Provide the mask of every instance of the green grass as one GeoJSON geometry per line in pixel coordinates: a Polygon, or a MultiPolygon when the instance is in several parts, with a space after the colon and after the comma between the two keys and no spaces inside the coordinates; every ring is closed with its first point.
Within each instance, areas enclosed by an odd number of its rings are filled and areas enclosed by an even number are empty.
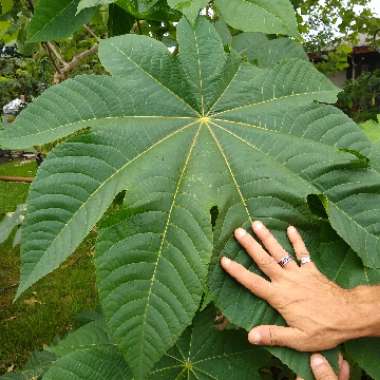
{"type": "MultiPolygon", "coordinates": [[[[6,182],[0,181],[0,215],[13,210],[15,209],[15,205],[22,203],[24,203],[28,192],[29,184],[15,183],[6,182]]],[[[0,176],[17,176],[32,177],[35,175],[37,168],[35,161],[17,161],[0,165],[0,176]]]]}
{"type": "MultiPolygon", "coordinates": [[[[42,349],[44,345],[51,343],[56,336],[62,336],[73,327],[75,323],[74,318],[79,312],[94,309],[97,303],[93,257],[94,235],[85,241],[73,256],[62,265],[59,269],[42,280],[31,289],[14,304],[12,304],[19,278],[19,248],[13,249],[11,245],[12,236],[4,245],[0,246],[0,374],[11,368],[21,368],[34,350],[42,349]]],[[[29,185],[0,183],[0,214],[9,211],[13,211],[19,203],[24,202],[29,185]]],[[[36,169],[33,163],[22,164],[18,163],[0,165],[0,175],[33,176],[36,169]]]]}

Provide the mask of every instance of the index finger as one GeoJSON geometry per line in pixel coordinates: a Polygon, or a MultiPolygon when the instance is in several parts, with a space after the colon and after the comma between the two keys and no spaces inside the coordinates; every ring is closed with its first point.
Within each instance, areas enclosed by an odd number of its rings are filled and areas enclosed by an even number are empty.
{"type": "Polygon", "coordinates": [[[247,231],[242,228],[238,228],[235,232],[235,236],[239,243],[244,247],[246,251],[255,262],[260,269],[270,278],[278,277],[281,273],[282,269],[271,255],[268,254],[263,248],[247,231]]]}
{"type": "Polygon", "coordinates": [[[242,265],[226,257],[222,257],[221,264],[223,268],[229,275],[235,279],[241,284],[257,296],[266,300],[269,298],[270,294],[271,283],[266,280],[262,277],[256,274],[249,271],[242,265]]]}

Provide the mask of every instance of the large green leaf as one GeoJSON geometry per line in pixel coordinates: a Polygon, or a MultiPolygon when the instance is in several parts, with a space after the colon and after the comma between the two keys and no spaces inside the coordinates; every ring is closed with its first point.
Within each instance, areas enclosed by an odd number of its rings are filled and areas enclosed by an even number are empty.
{"type": "Polygon", "coordinates": [[[48,348],[49,351],[54,353],[57,357],[43,377],[44,380],[86,380],[90,379],[99,380],[107,379],[112,380],[131,380],[132,376],[128,367],[123,357],[117,348],[110,339],[107,333],[103,322],[101,320],[92,322],[71,333],[56,345],[48,348]]]}
{"type": "MultiPolygon", "coordinates": [[[[206,131],[198,124],[195,129],[190,126],[180,132],[176,131],[177,136],[156,147],[147,156],[128,171],[128,189],[125,201],[134,212],[132,216],[121,215],[121,221],[109,228],[101,235],[96,254],[97,280],[100,298],[109,325],[137,378],[143,378],[167,350],[172,347],[184,328],[190,324],[200,303],[207,274],[207,264],[210,260],[212,238],[209,211],[212,193],[207,183],[207,159],[211,156],[207,145],[212,144],[206,131]],[[158,166],[146,166],[147,161],[157,161],[158,166]],[[195,209],[191,206],[195,203],[199,206],[195,209]],[[178,150],[178,142],[182,148],[178,150]]],[[[127,141],[133,141],[132,136],[117,147],[121,152],[129,147],[127,141]]],[[[141,125],[135,132],[137,137],[143,130],[141,125]]]]}
{"type": "MultiPolygon", "coordinates": [[[[196,115],[196,111],[178,97],[174,93],[145,71],[149,69],[149,61],[147,67],[136,65],[136,75],[128,79],[115,80],[106,76],[79,76],[72,80],[67,80],[59,86],[50,87],[43,95],[38,98],[38,103],[24,110],[12,127],[0,133],[0,146],[11,148],[27,148],[33,145],[41,145],[64,137],[82,129],[122,121],[128,122],[129,117],[136,120],[134,116],[143,117],[157,116],[156,119],[164,121],[173,117],[179,118],[175,115],[182,114],[182,121],[191,120],[188,118],[196,115]],[[131,85],[136,85],[132,94],[130,90],[131,85]],[[150,96],[146,98],[146,91],[150,92],[150,96]]],[[[163,55],[159,60],[163,60],[167,57],[163,55]]],[[[167,48],[164,54],[168,55],[167,48]]]]}
{"type": "MultiPolygon", "coordinates": [[[[215,322],[216,313],[211,307],[195,317],[192,326],[188,328],[148,376],[149,380],[166,379],[164,380],[190,379],[197,380],[210,378],[220,380],[226,379],[247,380],[261,379],[259,370],[269,364],[270,356],[263,350],[248,344],[245,334],[240,331],[219,331],[215,322]]],[[[23,371],[1,376],[0,380],[30,380],[34,376],[39,378],[57,380],[86,380],[90,379],[131,380],[135,379],[116,345],[112,343],[103,320],[99,320],[91,322],[68,334],[64,339],[40,352],[34,353],[23,371]]]]}
{"type": "MultiPolygon", "coordinates": [[[[307,201],[310,195],[320,196],[327,211],[329,219],[343,238],[351,243],[362,259],[372,266],[380,265],[379,231],[373,221],[378,219],[376,204],[380,201],[379,174],[366,168],[367,161],[362,157],[369,152],[370,142],[352,121],[335,108],[314,102],[335,102],[337,89],[306,60],[291,59],[266,68],[241,61],[236,53],[226,55],[220,37],[206,19],[200,17],[193,27],[185,19],[178,24],[179,55],[171,56],[164,44],[144,36],[131,35],[112,38],[101,43],[100,59],[112,76],[81,76],[49,89],[20,115],[15,124],[0,133],[0,145],[20,148],[57,140],[85,128],[86,132],[63,143],[51,152],[39,171],[28,198],[28,211],[23,232],[21,281],[18,296],[30,286],[60,265],[74,250],[104,214],[118,193],[126,190],[127,210],[122,218],[103,232],[96,257],[99,290],[108,325],[137,377],[144,377],[190,323],[201,300],[212,250],[220,253],[235,227],[261,217],[284,241],[282,232],[291,222],[305,233],[307,240],[313,240],[321,219],[310,212],[307,201]],[[210,209],[218,210],[217,226],[212,234],[210,209]]],[[[254,311],[241,312],[242,305],[252,306],[250,299],[232,308],[220,301],[223,309],[236,324],[246,328],[264,319],[259,307],[254,311]]],[[[212,287],[215,294],[224,294],[224,301],[235,301],[241,297],[219,287],[229,281],[220,271],[212,287]]],[[[285,351],[280,351],[278,355],[295,370],[285,351]]],[[[307,357],[295,364],[307,367],[307,357]]],[[[269,312],[267,316],[277,321],[278,316],[269,312]]]]}
{"type": "Polygon", "coordinates": [[[98,320],[93,321],[71,332],[56,344],[46,348],[47,351],[55,354],[57,358],[63,357],[72,353],[78,350],[87,350],[94,347],[109,346],[114,346],[107,332],[107,328],[102,318],[98,320]]]}
{"type": "Polygon", "coordinates": [[[174,346],[168,353],[158,364],[149,376],[149,379],[156,380],[180,379],[203,380],[215,379],[220,380],[224,379],[249,380],[260,379],[259,369],[266,366],[268,362],[268,357],[263,350],[248,344],[245,334],[240,331],[229,331],[221,332],[217,330],[213,322],[215,315],[210,308],[197,316],[193,322],[193,326],[188,328],[174,346]]]}
{"type": "Polygon", "coordinates": [[[43,351],[34,353],[28,362],[23,371],[10,374],[0,378],[2,380],[12,379],[17,380],[43,379],[66,380],[110,379],[111,380],[132,380],[132,376],[120,352],[110,339],[103,320],[99,320],[91,322],[70,333],[56,344],[49,346],[43,351]]]}
{"type": "Polygon", "coordinates": [[[76,14],[79,0],[39,0],[36,7],[34,15],[28,29],[28,38],[29,42],[36,42],[61,39],[69,36],[80,28],[84,24],[90,21],[94,13],[92,9],[86,10],[77,15],[76,14]]]}
{"type": "Polygon", "coordinates": [[[262,0],[215,0],[215,4],[227,23],[236,29],[246,32],[260,32],[268,34],[298,35],[298,28],[293,6],[289,0],[278,0],[274,1],[262,0]]]}
{"type": "Polygon", "coordinates": [[[272,39],[270,40],[264,33],[242,33],[232,37],[232,47],[244,56],[246,56],[250,62],[254,63],[261,67],[269,67],[282,61],[288,59],[295,58],[307,60],[308,58],[301,44],[288,38],[283,37],[272,39]]]}
{"type": "Polygon", "coordinates": [[[43,380],[87,380],[91,379],[96,380],[132,380],[132,376],[128,367],[123,357],[114,346],[107,346],[99,347],[95,346],[85,350],[76,350],[58,359],[50,369],[45,374],[43,380]]]}

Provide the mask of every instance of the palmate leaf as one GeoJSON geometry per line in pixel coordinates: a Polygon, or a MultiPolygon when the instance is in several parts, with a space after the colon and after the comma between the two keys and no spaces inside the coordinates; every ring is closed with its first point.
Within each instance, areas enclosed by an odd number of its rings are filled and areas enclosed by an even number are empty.
{"type": "MultiPolygon", "coordinates": [[[[166,351],[173,345],[185,327],[189,325],[200,303],[207,272],[207,264],[210,260],[212,235],[209,214],[211,192],[207,182],[207,159],[211,156],[207,153],[210,142],[206,133],[198,125],[196,129],[189,127],[178,134],[175,140],[167,141],[153,151],[142,161],[129,171],[128,178],[129,184],[125,201],[136,210],[131,217],[125,217],[117,224],[104,231],[99,240],[96,257],[97,279],[99,294],[108,324],[127,359],[137,378],[143,378],[166,351]],[[160,167],[146,165],[146,160],[158,162],[160,167]],[[199,205],[196,209],[191,208],[194,203],[199,205]],[[180,142],[181,150],[177,149],[180,142]]],[[[143,132],[140,127],[136,134],[143,132]]]]}
{"type": "Polygon", "coordinates": [[[121,353],[112,342],[107,332],[103,320],[91,322],[69,334],[60,342],[56,345],[46,349],[55,354],[56,358],[44,375],[42,379],[49,380],[86,380],[90,379],[99,380],[107,379],[114,380],[132,380],[132,375],[121,353]]]}
{"type": "MultiPolygon", "coordinates": [[[[20,148],[52,141],[87,128],[87,132],[65,142],[52,151],[41,167],[29,194],[27,218],[23,232],[21,280],[18,296],[30,286],[60,265],[74,250],[103,215],[119,192],[127,189],[126,202],[129,208],[124,219],[104,231],[98,245],[96,260],[100,297],[112,335],[120,345],[136,378],[145,376],[191,322],[201,300],[212,251],[220,253],[234,228],[261,217],[279,235],[291,222],[305,232],[307,240],[314,239],[320,220],[309,211],[307,201],[309,195],[320,195],[332,223],[343,238],[353,244],[356,252],[370,265],[379,266],[379,232],[376,223],[380,180],[377,173],[365,168],[367,163],[363,156],[369,152],[369,142],[353,122],[333,107],[313,102],[335,102],[337,89],[305,60],[294,59],[284,61],[271,68],[261,68],[240,60],[237,54],[226,55],[221,40],[211,23],[200,17],[194,26],[183,20],[178,24],[179,55],[171,56],[164,45],[150,38],[133,35],[113,38],[100,43],[100,59],[112,76],[82,76],[50,89],[24,111],[12,127],[0,133],[0,145],[20,148]],[[212,234],[210,210],[215,205],[219,211],[217,227],[212,234]],[[357,196],[366,202],[356,202],[357,196]]],[[[233,323],[248,328],[247,322],[241,320],[241,306],[234,315],[220,302],[233,323]]],[[[222,294],[225,276],[218,278],[211,286],[215,295],[222,294]]],[[[263,320],[262,315],[256,313],[251,320],[263,320]]],[[[226,291],[226,300],[235,295],[226,291]]]]}
{"type": "Polygon", "coordinates": [[[289,0],[278,0],[274,1],[260,0],[215,0],[215,4],[225,21],[234,28],[246,32],[260,32],[268,34],[280,34],[293,36],[298,34],[298,27],[292,4],[289,0]]]}
{"type": "Polygon", "coordinates": [[[77,7],[80,0],[39,0],[36,7],[34,15],[27,31],[29,42],[36,42],[61,39],[69,36],[80,28],[84,24],[88,22],[92,17],[94,13],[92,9],[87,9],[76,16],[77,7]]]}
{"type": "Polygon", "coordinates": [[[111,380],[132,380],[133,378],[127,365],[121,353],[113,346],[97,346],[82,350],[74,350],[70,353],[57,360],[51,368],[47,371],[43,377],[44,380],[89,380],[87,379],[100,380],[108,379],[111,380]]]}
{"type": "Polygon", "coordinates": [[[13,373],[8,376],[0,377],[1,380],[15,379],[26,380],[41,378],[58,380],[61,379],[80,380],[97,379],[132,380],[132,375],[117,347],[113,344],[106,330],[105,322],[101,319],[99,320],[91,322],[70,333],[56,344],[46,347],[44,351],[34,353],[22,371],[13,373]]]}
{"type": "Polygon", "coordinates": [[[249,380],[260,379],[259,369],[267,365],[269,357],[263,350],[248,344],[245,334],[240,331],[227,331],[221,332],[217,330],[213,322],[215,315],[210,307],[197,316],[194,320],[193,325],[186,330],[174,346],[168,353],[155,367],[149,377],[152,380],[186,379],[193,380],[224,379],[249,380]]]}
{"type": "MultiPolygon", "coordinates": [[[[199,380],[212,378],[217,380],[230,379],[247,380],[260,379],[259,370],[268,365],[271,356],[263,350],[248,344],[245,334],[240,331],[219,331],[215,321],[216,313],[211,307],[194,317],[193,325],[184,331],[182,335],[176,343],[155,367],[147,378],[151,380],[162,379],[166,380],[187,379],[199,380]]],[[[116,345],[112,343],[106,327],[102,318],[94,322],[91,322],[70,333],[63,339],[56,344],[48,347],[44,351],[35,353],[24,370],[0,377],[1,380],[15,379],[28,380],[34,377],[52,380],[86,380],[90,379],[131,380],[135,379],[116,345]]]]}

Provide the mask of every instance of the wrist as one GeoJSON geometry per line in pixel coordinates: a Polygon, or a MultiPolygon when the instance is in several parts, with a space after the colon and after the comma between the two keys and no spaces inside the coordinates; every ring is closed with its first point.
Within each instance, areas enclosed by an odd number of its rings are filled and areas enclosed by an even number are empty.
{"type": "Polygon", "coordinates": [[[363,286],[359,286],[348,291],[347,304],[349,312],[347,313],[349,328],[348,335],[348,339],[353,339],[374,336],[380,336],[380,287],[363,286]]]}

